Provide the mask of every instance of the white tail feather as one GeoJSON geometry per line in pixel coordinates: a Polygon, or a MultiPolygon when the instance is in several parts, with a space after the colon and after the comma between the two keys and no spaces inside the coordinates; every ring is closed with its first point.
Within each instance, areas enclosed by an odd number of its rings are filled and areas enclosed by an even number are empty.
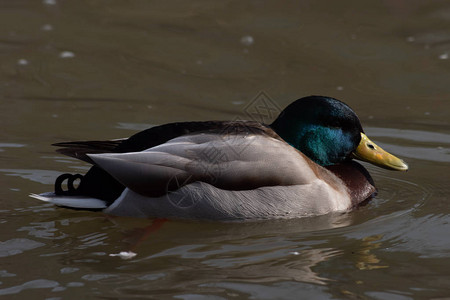
{"type": "Polygon", "coordinates": [[[57,195],[53,193],[45,193],[43,194],[30,194],[29,196],[36,199],[54,204],[60,206],[75,208],[80,209],[103,209],[107,207],[106,203],[99,199],[87,197],[79,196],[63,196],[57,195]]]}

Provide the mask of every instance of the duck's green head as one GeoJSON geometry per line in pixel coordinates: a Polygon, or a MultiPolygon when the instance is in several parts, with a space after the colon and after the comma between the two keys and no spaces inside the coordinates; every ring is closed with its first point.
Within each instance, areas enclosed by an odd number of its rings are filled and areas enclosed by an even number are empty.
{"type": "Polygon", "coordinates": [[[396,170],[407,170],[408,166],[400,159],[388,153],[369,140],[365,134],[358,118],[354,111],[346,104],[334,98],[321,96],[309,96],[298,100],[286,107],[275,121],[270,125],[283,139],[306,155],[315,162],[323,166],[334,165],[352,158],[356,158],[367,161],[384,168],[396,170]]]}

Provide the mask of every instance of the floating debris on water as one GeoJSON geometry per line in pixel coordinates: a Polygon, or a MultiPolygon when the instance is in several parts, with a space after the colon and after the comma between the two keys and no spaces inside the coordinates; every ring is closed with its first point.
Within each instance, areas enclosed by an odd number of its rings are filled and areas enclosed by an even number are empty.
{"type": "Polygon", "coordinates": [[[240,41],[243,45],[248,46],[252,45],[254,42],[254,38],[252,36],[248,35],[244,36],[240,39],[240,41]]]}
{"type": "Polygon", "coordinates": [[[440,55],[439,54],[439,59],[444,60],[448,59],[449,58],[449,54],[448,53],[444,53],[440,55]]]}
{"type": "Polygon", "coordinates": [[[73,52],[69,51],[64,51],[62,52],[61,52],[59,56],[62,58],[71,58],[75,57],[75,54],[73,52]]]}
{"type": "Polygon", "coordinates": [[[41,30],[45,31],[49,31],[53,30],[53,26],[50,24],[45,24],[41,26],[41,30]]]}
{"type": "Polygon", "coordinates": [[[56,0],[43,0],[43,4],[48,5],[56,5],[56,0]]]}
{"type": "Polygon", "coordinates": [[[121,251],[120,253],[116,254],[110,254],[108,255],[113,257],[117,256],[123,259],[130,259],[136,256],[137,254],[133,252],[129,251],[121,251]]]}
{"type": "Polygon", "coordinates": [[[28,65],[29,63],[29,61],[25,59],[20,59],[17,61],[18,65],[28,65]]]}

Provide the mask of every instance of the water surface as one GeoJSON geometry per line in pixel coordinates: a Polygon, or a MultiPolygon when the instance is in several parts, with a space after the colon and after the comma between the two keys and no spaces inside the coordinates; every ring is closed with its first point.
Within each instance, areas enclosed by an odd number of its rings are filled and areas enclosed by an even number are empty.
{"type": "Polygon", "coordinates": [[[3,1],[0,5],[0,189],[0,294],[18,299],[94,299],[166,299],[291,299],[306,298],[409,299],[450,297],[450,206],[449,202],[450,146],[449,102],[450,90],[450,4],[440,1],[312,1],[290,2],[192,1],[188,2],[142,1],[3,1]],[[50,143],[72,140],[121,138],[153,125],[176,121],[249,118],[270,122],[273,113],[300,97],[312,94],[328,95],[345,101],[357,112],[368,135],[384,148],[405,159],[411,167],[408,173],[395,173],[367,165],[379,188],[379,195],[365,206],[348,213],[294,220],[235,223],[154,220],[113,217],[97,213],[65,210],[29,198],[28,194],[52,190],[54,179],[63,172],[85,172],[89,166],[79,161],[56,154],[50,143]],[[273,111],[254,114],[252,103],[262,98],[273,104],[273,111]]]}

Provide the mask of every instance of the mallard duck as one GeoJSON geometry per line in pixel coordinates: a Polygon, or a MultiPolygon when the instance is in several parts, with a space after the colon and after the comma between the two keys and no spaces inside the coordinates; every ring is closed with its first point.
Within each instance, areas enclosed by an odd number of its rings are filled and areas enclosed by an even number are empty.
{"type": "Polygon", "coordinates": [[[306,217],[350,210],[373,196],[376,191],[372,178],[364,167],[351,159],[356,158],[387,169],[405,171],[409,168],[402,160],[386,152],[374,143],[365,135],[357,115],[349,106],[334,98],[321,96],[309,96],[295,101],[285,108],[272,124],[267,125],[252,121],[219,121],[171,123],[150,128],[125,139],[105,141],[88,141],[57,143],[60,153],[80,159],[93,165],[85,175],[63,174],[56,179],[54,192],[30,196],[60,206],[77,209],[100,210],[108,214],[126,216],[228,220],[306,217]],[[66,181],[67,188],[63,189],[62,184],[66,181]],[[79,182],[76,188],[74,182],[79,182]]]}

